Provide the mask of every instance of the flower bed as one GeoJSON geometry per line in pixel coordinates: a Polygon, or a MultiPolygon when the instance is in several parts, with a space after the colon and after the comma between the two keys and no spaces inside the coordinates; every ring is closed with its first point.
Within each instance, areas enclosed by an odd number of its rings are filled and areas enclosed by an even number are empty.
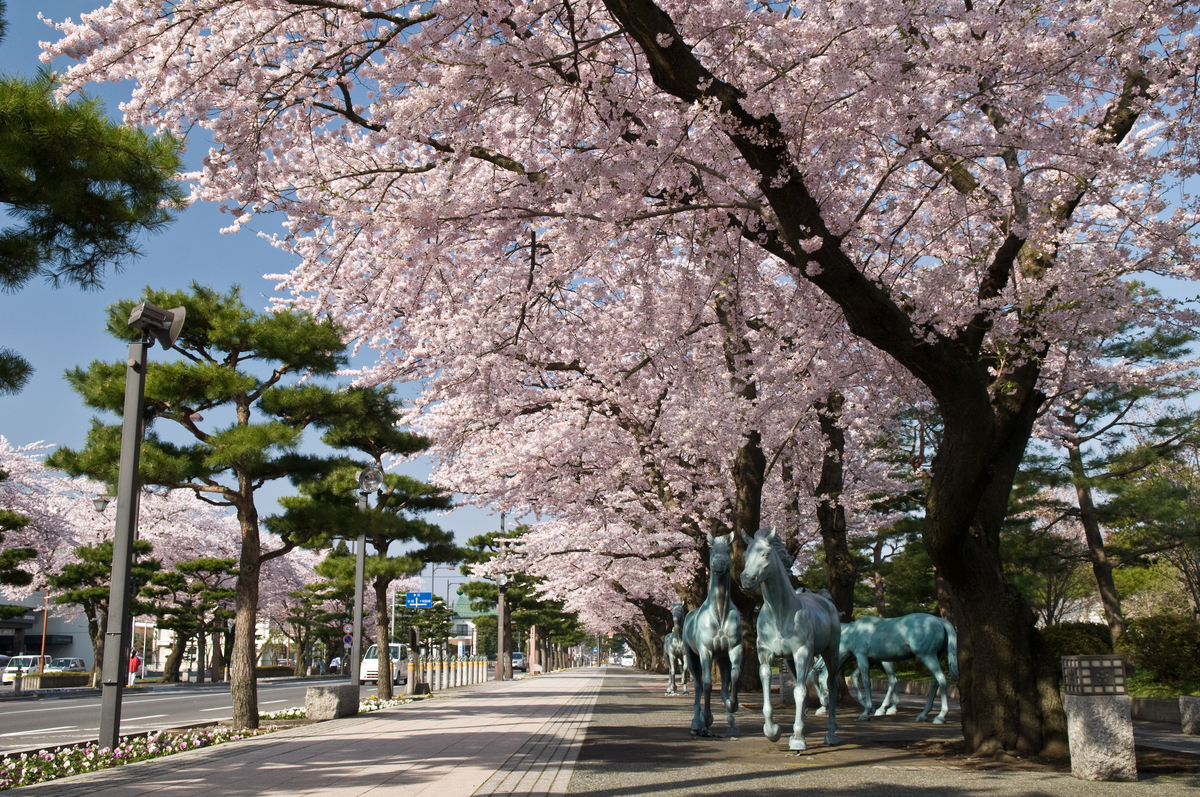
{"type": "MultiPolygon", "coordinates": [[[[144,736],[124,737],[113,752],[92,743],[11,756],[0,757],[0,791],[98,770],[251,737],[278,730],[273,726],[256,730],[233,730],[226,728],[208,728],[174,732],[157,732],[144,736]]],[[[372,696],[360,702],[359,713],[366,713],[413,702],[411,698],[398,698],[386,701],[372,696]]],[[[281,720],[304,719],[304,708],[290,708],[259,715],[261,720],[281,720]]]]}
{"type": "Polygon", "coordinates": [[[0,791],[12,788],[99,770],[246,738],[272,732],[274,728],[250,730],[211,729],[207,728],[177,732],[156,732],[145,736],[124,737],[115,749],[101,748],[94,743],[28,753],[0,758],[0,791]]]}
{"type": "MultiPolygon", "coordinates": [[[[398,706],[413,702],[413,698],[395,698],[386,701],[379,699],[374,695],[364,700],[360,700],[359,713],[365,713],[398,706]]],[[[297,707],[266,713],[260,714],[260,719],[267,720],[283,720],[302,719],[306,717],[306,712],[304,708],[297,707]]]]}

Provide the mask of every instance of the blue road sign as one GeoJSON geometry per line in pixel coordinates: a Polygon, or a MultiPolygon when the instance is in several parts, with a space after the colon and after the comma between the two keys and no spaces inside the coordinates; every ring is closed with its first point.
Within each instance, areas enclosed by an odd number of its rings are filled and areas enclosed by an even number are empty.
{"type": "Polygon", "coordinates": [[[353,640],[352,635],[348,634],[343,637],[344,644],[348,645],[352,644],[353,640]]]}
{"type": "Polygon", "coordinates": [[[405,604],[406,608],[432,608],[432,592],[407,592],[405,598],[405,604]]]}

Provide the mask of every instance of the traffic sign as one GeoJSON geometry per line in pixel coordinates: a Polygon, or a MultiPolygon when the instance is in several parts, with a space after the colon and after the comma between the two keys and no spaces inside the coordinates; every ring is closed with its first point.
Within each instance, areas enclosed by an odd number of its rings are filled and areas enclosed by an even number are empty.
{"type": "Polygon", "coordinates": [[[351,623],[347,623],[343,625],[343,630],[345,634],[352,634],[354,629],[353,624],[351,623]]]}
{"type": "Polygon", "coordinates": [[[407,592],[405,598],[405,608],[432,608],[432,592],[407,592]]]}
{"type": "Polygon", "coordinates": [[[349,645],[353,643],[353,635],[348,634],[343,637],[344,644],[349,645]]]}

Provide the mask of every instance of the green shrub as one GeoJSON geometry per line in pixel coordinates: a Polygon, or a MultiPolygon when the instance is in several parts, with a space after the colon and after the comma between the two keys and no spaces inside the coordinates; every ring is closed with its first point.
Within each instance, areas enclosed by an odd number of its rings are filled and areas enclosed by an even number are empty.
{"type": "Polygon", "coordinates": [[[1112,654],[1113,650],[1110,629],[1106,624],[1074,622],[1051,626],[1041,629],[1041,635],[1052,654],[1056,663],[1060,661],[1062,656],[1112,654]]]}
{"type": "Polygon", "coordinates": [[[1155,616],[1131,621],[1117,643],[1117,652],[1124,654],[1136,667],[1153,675],[1156,680],[1166,683],[1200,679],[1200,623],[1188,617],[1168,614],[1155,616]]]}

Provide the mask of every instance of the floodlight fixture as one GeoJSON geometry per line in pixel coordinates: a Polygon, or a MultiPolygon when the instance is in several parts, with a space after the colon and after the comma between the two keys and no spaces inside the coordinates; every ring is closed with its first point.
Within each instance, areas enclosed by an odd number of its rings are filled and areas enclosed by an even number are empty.
{"type": "Polygon", "coordinates": [[[384,483],[384,474],[378,467],[370,466],[356,473],[356,477],[361,493],[367,493],[374,492],[382,487],[384,483]]]}
{"type": "Polygon", "coordinates": [[[167,310],[148,302],[142,302],[133,309],[127,323],[131,326],[142,331],[146,335],[151,336],[158,341],[164,350],[170,348],[177,338],[183,326],[187,310],[183,306],[167,310]]]}

